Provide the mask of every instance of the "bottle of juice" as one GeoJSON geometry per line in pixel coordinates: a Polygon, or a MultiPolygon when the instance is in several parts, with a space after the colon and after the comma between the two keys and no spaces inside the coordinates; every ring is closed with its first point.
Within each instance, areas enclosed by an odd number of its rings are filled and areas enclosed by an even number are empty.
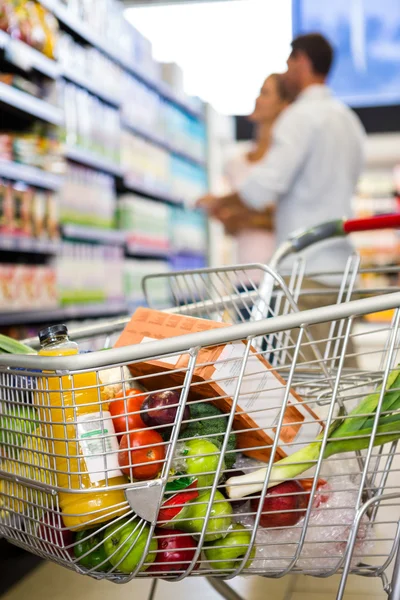
{"type": "MultiPolygon", "coordinates": [[[[64,524],[69,529],[80,530],[95,526],[127,512],[128,508],[123,489],[113,489],[112,486],[125,485],[128,480],[119,469],[118,460],[118,443],[110,413],[101,401],[99,381],[95,372],[87,372],[75,374],[66,374],[43,371],[47,376],[39,378],[36,399],[40,412],[43,433],[48,437],[49,449],[54,458],[58,486],[68,491],[59,492],[59,502],[63,515],[64,524]]],[[[67,327],[63,325],[56,325],[40,331],[39,336],[41,347],[39,355],[52,357],[78,354],[78,345],[69,339],[67,327]]]]}

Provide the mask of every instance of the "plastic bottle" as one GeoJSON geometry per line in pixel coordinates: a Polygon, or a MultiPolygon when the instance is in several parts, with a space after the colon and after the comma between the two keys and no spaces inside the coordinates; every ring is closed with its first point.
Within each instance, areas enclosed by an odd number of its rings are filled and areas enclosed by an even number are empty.
{"type": "MultiPolygon", "coordinates": [[[[113,489],[113,486],[125,485],[128,480],[119,470],[118,459],[118,443],[110,413],[101,401],[99,383],[96,372],[87,372],[70,375],[68,374],[39,378],[39,390],[36,395],[36,401],[40,408],[42,431],[48,438],[50,451],[54,458],[58,487],[65,489],[59,493],[59,502],[63,515],[63,522],[68,529],[82,530],[110,520],[128,511],[123,489],[113,489]]],[[[56,325],[40,331],[39,336],[41,347],[39,355],[52,357],[78,354],[78,345],[69,339],[67,327],[63,325],[56,325]]]]}

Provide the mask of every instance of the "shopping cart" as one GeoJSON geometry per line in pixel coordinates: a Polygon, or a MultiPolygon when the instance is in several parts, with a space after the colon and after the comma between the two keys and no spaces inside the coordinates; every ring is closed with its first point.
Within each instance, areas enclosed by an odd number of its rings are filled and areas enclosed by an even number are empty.
{"type": "MultiPolygon", "coordinates": [[[[396,369],[399,348],[400,292],[386,289],[362,291],[358,286],[360,271],[359,259],[351,256],[331,304],[332,289],[318,287],[322,306],[309,310],[298,310],[311,290],[302,287],[306,270],[301,259],[287,278],[277,274],[273,268],[257,264],[148,277],[143,281],[150,307],[152,283],[164,276],[170,290],[173,305],[150,315],[152,321],[142,343],[72,356],[2,356],[0,370],[0,534],[16,545],[82,574],[123,584],[138,576],[178,581],[188,576],[205,576],[227,598],[237,597],[224,581],[242,574],[279,578],[294,572],[323,577],[341,573],[337,599],[342,599],[349,573],[381,578],[390,600],[399,600],[400,489],[396,478],[400,375],[396,369]],[[365,327],[364,318],[381,311],[393,311],[388,324],[365,327]],[[191,332],[154,342],[165,325],[191,332]],[[122,437],[118,448],[114,429],[122,437]]],[[[367,220],[330,223],[292,238],[274,261],[323,239],[361,229],[399,227],[400,215],[367,220]]],[[[110,347],[128,321],[120,319],[73,332],[82,349],[101,336],[110,347]]]]}

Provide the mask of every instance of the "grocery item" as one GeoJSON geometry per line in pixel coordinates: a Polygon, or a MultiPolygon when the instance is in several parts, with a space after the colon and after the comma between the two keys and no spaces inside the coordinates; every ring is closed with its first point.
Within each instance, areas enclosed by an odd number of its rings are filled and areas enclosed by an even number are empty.
{"type": "Polygon", "coordinates": [[[0,516],[6,521],[15,518],[16,514],[29,515],[35,518],[41,518],[39,506],[46,506],[50,508],[53,506],[54,498],[51,494],[46,492],[27,488],[25,485],[16,481],[17,477],[22,477],[51,486],[57,485],[49,453],[49,446],[47,440],[41,437],[41,432],[39,428],[24,437],[18,453],[18,457],[5,458],[1,460],[1,470],[14,476],[14,480],[0,479],[0,516]]]}
{"type": "MultiPolygon", "coordinates": [[[[354,408],[343,421],[341,417],[334,419],[330,429],[327,443],[324,450],[323,459],[327,458],[337,453],[352,452],[369,448],[382,385],[376,391],[369,395],[354,408]]],[[[398,367],[389,373],[373,445],[379,446],[399,439],[399,415],[396,411],[400,408],[400,371],[398,367]]],[[[268,487],[273,487],[285,480],[294,478],[311,468],[315,466],[320,454],[323,434],[320,434],[312,443],[289,456],[280,460],[272,467],[268,487]]],[[[232,477],[226,482],[229,498],[239,498],[261,492],[268,471],[264,468],[239,477],[232,477]]]]}
{"type": "MultiPolygon", "coordinates": [[[[158,542],[158,550],[155,561],[148,569],[148,572],[167,573],[186,570],[189,566],[195,555],[197,546],[193,538],[184,532],[177,530],[159,529],[155,531],[158,542]]],[[[195,565],[194,570],[199,566],[195,565]]]]}
{"type": "Polygon", "coordinates": [[[25,439],[37,429],[38,425],[38,414],[35,408],[28,405],[24,406],[14,405],[11,404],[8,412],[4,413],[0,415],[0,451],[2,455],[9,455],[14,457],[20,447],[24,446],[25,439]]]}
{"type": "MultiPolygon", "coordinates": [[[[145,547],[147,543],[150,532],[150,528],[138,519],[120,519],[111,524],[105,531],[104,536],[104,547],[110,562],[117,570],[128,574],[133,572],[142,559],[145,547]]],[[[145,571],[156,558],[156,552],[158,548],[157,540],[153,538],[150,543],[149,550],[141,571],[145,571]]]]}
{"type": "MultiPolygon", "coordinates": [[[[209,401],[205,402],[198,402],[192,401],[189,406],[190,407],[191,421],[184,430],[181,426],[179,435],[179,439],[191,438],[196,436],[209,439],[218,446],[222,445],[227,427],[228,416],[209,401]]],[[[227,470],[232,467],[236,459],[236,434],[233,432],[229,435],[227,449],[224,458],[227,470]]]]}
{"type": "Polygon", "coordinates": [[[109,404],[109,410],[111,415],[112,415],[114,427],[117,434],[123,434],[138,429],[146,427],[142,419],[141,409],[144,396],[141,389],[131,388],[125,392],[122,390],[116,394],[114,399],[109,404]]]}
{"type": "MultiPolygon", "coordinates": [[[[220,455],[220,450],[212,441],[205,439],[198,438],[185,441],[183,448],[183,454],[185,459],[187,475],[197,478],[197,488],[212,486],[215,477],[220,455]]],[[[225,469],[224,462],[221,468],[221,475],[225,469]]]]}
{"type": "Polygon", "coordinates": [[[295,480],[291,480],[282,483],[268,490],[264,498],[256,497],[251,497],[251,509],[255,514],[258,509],[260,502],[262,502],[262,510],[260,518],[260,525],[265,528],[293,526],[304,516],[308,503],[308,495],[304,493],[304,489],[300,483],[295,480]]]}
{"type": "Polygon", "coordinates": [[[79,531],[76,535],[74,542],[74,554],[80,565],[88,569],[93,569],[99,572],[108,572],[113,567],[109,561],[104,545],[104,528],[79,531]]]}
{"type": "Polygon", "coordinates": [[[144,429],[125,434],[121,439],[120,448],[118,459],[121,470],[132,479],[136,480],[145,480],[152,479],[158,476],[162,469],[163,463],[165,456],[165,447],[164,442],[161,436],[157,431],[150,429],[144,429]]]}
{"type": "MultiPolygon", "coordinates": [[[[0,180],[0,233],[5,234],[12,232],[13,211],[12,192],[12,188],[10,183],[4,180],[0,180]]],[[[1,144],[1,138],[0,140],[0,146],[1,144]]]]}
{"type": "MultiPolygon", "coordinates": [[[[142,414],[142,418],[145,424],[150,427],[160,427],[160,434],[166,436],[170,433],[175,422],[180,401],[180,394],[174,390],[163,390],[163,391],[151,393],[144,400],[141,406],[142,414]]],[[[186,403],[180,429],[183,432],[187,426],[187,421],[190,420],[190,408],[186,403]]]]}
{"type": "MultiPolygon", "coordinates": [[[[57,485],[64,490],[59,492],[59,501],[66,527],[76,530],[82,530],[93,524],[101,523],[115,516],[123,514],[128,510],[123,490],[115,490],[111,486],[124,485],[127,481],[119,469],[118,462],[118,444],[110,413],[102,408],[96,372],[87,372],[73,375],[53,376],[38,379],[38,390],[35,394],[35,400],[39,408],[42,423],[42,434],[54,440],[55,466],[57,477],[57,485]],[[91,490],[90,493],[81,494],[79,490],[91,490]]],[[[78,354],[78,345],[68,339],[68,330],[64,324],[43,329],[39,335],[41,344],[40,355],[50,357],[74,355],[78,354]]]]}
{"type": "Polygon", "coordinates": [[[36,354],[36,351],[31,348],[25,344],[3,334],[0,334],[0,353],[19,354],[36,354]]]}
{"type": "MultiPolygon", "coordinates": [[[[245,454],[266,462],[270,459],[270,452],[275,434],[274,429],[279,416],[285,392],[286,383],[264,358],[251,348],[247,361],[233,424],[233,428],[239,431],[236,436],[237,447],[245,454]]],[[[191,386],[191,400],[209,400],[225,413],[230,413],[239,374],[246,350],[246,343],[239,342],[200,349],[192,380],[196,385],[191,386]]],[[[224,323],[154,310],[146,308],[139,308],[135,312],[116,343],[117,347],[169,338],[229,326],[224,323]]],[[[296,448],[305,444],[321,432],[322,425],[317,416],[295,391],[291,389],[285,413],[284,425],[281,429],[279,443],[275,456],[275,461],[293,451],[293,442],[296,448]]],[[[163,357],[129,365],[131,373],[146,387],[155,391],[183,384],[185,373],[189,363],[189,353],[163,357]]]]}
{"type": "MultiPolygon", "coordinates": [[[[235,524],[223,541],[217,540],[205,546],[204,551],[206,557],[210,564],[211,568],[218,570],[223,570],[232,571],[240,566],[242,561],[248,550],[251,538],[251,531],[240,524],[235,524]]],[[[254,560],[256,553],[256,549],[254,546],[244,568],[249,568],[254,560]]]]}
{"type": "MultiPolygon", "coordinates": [[[[159,512],[158,519],[158,527],[175,529],[176,528],[191,534],[201,534],[204,525],[206,513],[210,502],[211,492],[209,491],[198,492],[194,487],[190,486],[187,491],[181,492],[170,498],[163,504],[159,512]]],[[[225,537],[227,534],[232,521],[232,516],[233,512],[230,504],[218,490],[216,490],[214,497],[209,519],[206,526],[205,541],[213,541],[225,537]]]]}

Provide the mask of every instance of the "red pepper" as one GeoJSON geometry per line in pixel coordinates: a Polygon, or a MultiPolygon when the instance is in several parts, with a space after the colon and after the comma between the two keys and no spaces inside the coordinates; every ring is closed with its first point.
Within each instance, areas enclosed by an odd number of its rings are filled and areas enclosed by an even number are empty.
{"type": "Polygon", "coordinates": [[[177,493],[164,502],[160,509],[158,517],[158,524],[164,527],[177,516],[178,516],[187,503],[195,499],[199,496],[199,492],[197,490],[197,481],[188,486],[187,490],[177,493]]]}

